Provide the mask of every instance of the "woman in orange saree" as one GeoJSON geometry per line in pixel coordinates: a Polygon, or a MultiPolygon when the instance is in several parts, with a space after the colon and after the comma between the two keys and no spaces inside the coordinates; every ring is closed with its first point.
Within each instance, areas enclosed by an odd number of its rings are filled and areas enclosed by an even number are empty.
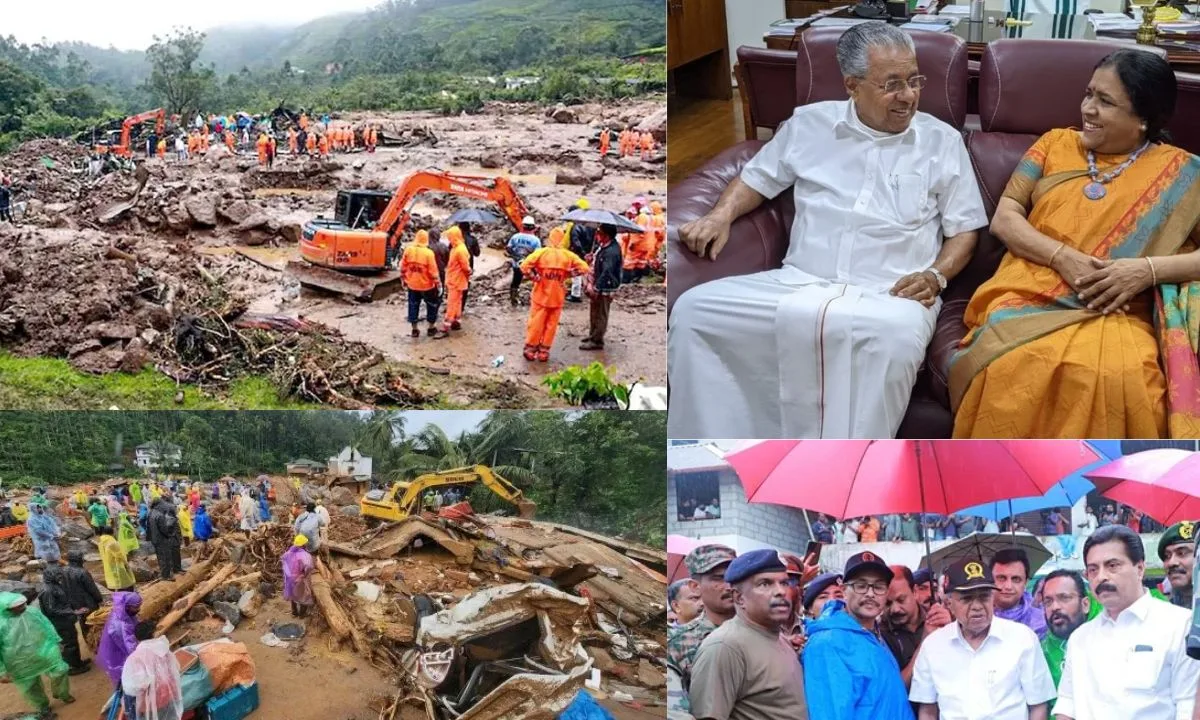
{"type": "Polygon", "coordinates": [[[964,314],[968,332],[951,365],[950,385],[956,437],[1054,437],[1067,438],[1200,437],[1200,367],[1197,362],[1200,301],[1200,253],[1196,252],[1200,214],[1200,158],[1161,142],[1163,129],[1175,106],[1175,77],[1165,59],[1140,50],[1118,50],[1100,62],[1082,100],[1083,130],[1054,130],[1042,136],[1022,158],[998,205],[990,230],[1009,247],[995,275],[977,289],[964,314]]]}

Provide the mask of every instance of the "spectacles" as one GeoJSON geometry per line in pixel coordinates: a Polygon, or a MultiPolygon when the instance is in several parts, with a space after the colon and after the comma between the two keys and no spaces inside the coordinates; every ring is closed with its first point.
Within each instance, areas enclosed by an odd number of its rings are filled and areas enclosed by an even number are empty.
{"type": "Polygon", "coordinates": [[[881,88],[884,94],[893,95],[902,92],[906,87],[915,91],[922,89],[927,83],[927,77],[923,75],[916,75],[905,80],[897,79],[892,79],[883,84],[871,82],[875,86],[881,88]]]}
{"type": "Polygon", "coordinates": [[[889,588],[889,583],[883,582],[870,583],[866,581],[861,580],[857,581],[852,581],[846,585],[859,594],[867,594],[868,590],[872,591],[875,595],[883,595],[887,593],[889,588]]]}

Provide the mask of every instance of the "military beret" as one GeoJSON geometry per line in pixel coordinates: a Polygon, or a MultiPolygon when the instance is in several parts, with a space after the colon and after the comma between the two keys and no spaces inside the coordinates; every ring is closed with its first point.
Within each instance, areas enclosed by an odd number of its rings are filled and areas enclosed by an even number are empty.
{"type": "Polygon", "coordinates": [[[1196,539],[1197,522],[1193,521],[1182,521],[1169,527],[1161,537],[1159,542],[1157,551],[1160,560],[1165,560],[1166,552],[1166,548],[1172,545],[1182,543],[1194,543],[1196,539]]]}
{"type": "Polygon", "coordinates": [[[769,549],[753,550],[740,556],[731,562],[725,572],[724,579],[726,583],[733,584],[757,574],[771,572],[786,572],[787,567],[777,551],[769,549]]]}
{"type": "Polygon", "coordinates": [[[805,609],[810,608],[816,597],[831,585],[842,581],[842,574],[830,572],[819,575],[812,580],[804,589],[802,600],[802,604],[805,609]]]}
{"type": "Polygon", "coordinates": [[[684,561],[690,575],[695,576],[706,574],[722,564],[733,561],[737,556],[736,552],[727,546],[716,544],[707,544],[696,547],[686,555],[684,561]]]}

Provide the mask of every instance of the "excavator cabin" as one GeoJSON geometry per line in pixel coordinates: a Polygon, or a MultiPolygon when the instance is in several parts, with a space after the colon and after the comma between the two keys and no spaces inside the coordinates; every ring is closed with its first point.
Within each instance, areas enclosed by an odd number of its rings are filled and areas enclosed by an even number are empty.
{"type": "Polygon", "coordinates": [[[499,497],[515,506],[520,518],[532,518],[536,512],[537,504],[525,498],[522,491],[486,466],[477,465],[424,474],[409,481],[394,482],[389,488],[370,490],[360,501],[360,513],[368,523],[395,522],[410,516],[420,514],[422,498],[428,492],[450,487],[467,487],[480,483],[499,497]]]}

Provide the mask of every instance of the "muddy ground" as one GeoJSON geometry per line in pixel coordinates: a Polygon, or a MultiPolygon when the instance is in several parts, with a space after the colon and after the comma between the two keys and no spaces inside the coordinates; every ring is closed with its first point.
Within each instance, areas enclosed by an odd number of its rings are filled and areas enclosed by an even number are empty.
{"type": "MultiPolygon", "coordinates": [[[[300,287],[284,266],[300,258],[297,242],[302,223],[319,214],[332,215],[337,188],[394,189],[407,172],[427,168],[513,180],[544,234],[579,196],[595,207],[623,211],[637,194],[665,202],[665,147],[651,160],[599,156],[594,140],[602,124],[618,127],[647,120],[662,141],[665,134],[665,103],[657,98],[619,104],[575,106],[565,114],[530,105],[492,104],[480,115],[445,118],[431,113],[348,113],[341,120],[378,122],[388,134],[406,136],[411,145],[333,155],[324,163],[282,152],[271,171],[259,170],[251,151],[232,156],[221,146],[191,161],[145,161],[146,186],[126,210],[116,206],[136,193],[139,173],[127,170],[88,180],[79,165],[83,148],[54,140],[31,141],[0,160],[0,173],[12,178],[25,211],[19,228],[0,223],[0,346],[18,355],[67,357],[80,370],[106,372],[153,366],[182,382],[196,382],[219,394],[224,383],[241,374],[267,374],[294,396],[349,407],[374,404],[530,407],[555,405],[539,384],[545,373],[598,360],[616,368],[620,380],[665,385],[665,287],[661,277],[624,289],[614,304],[604,352],[577,349],[588,328],[588,304],[567,304],[549,363],[531,363],[521,357],[528,307],[508,304],[506,259],[497,247],[513,232],[508,226],[485,226],[462,331],[442,340],[409,337],[402,294],[365,304],[300,287]]],[[[414,227],[438,228],[453,210],[479,203],[455,196],[426,195],[414,205],[414,227]]]]}

